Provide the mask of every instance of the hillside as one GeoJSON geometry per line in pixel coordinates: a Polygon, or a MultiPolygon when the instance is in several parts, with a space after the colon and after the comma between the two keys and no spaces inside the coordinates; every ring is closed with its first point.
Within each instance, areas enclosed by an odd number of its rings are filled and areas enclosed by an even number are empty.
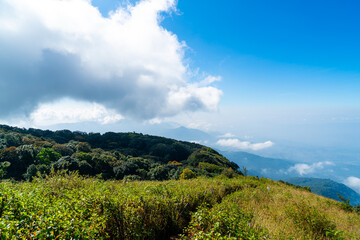
{"type": "Polygon", "coordinates": [[[235,175],[241,173],[237,171],[238,166],[210,148],[198,144],[136,133],[118,133],[108,132],[104,134],[96,133],[72,132],[68,130],[54,131],[34,129],[23,129],[4,125],[0,125],[0,176],[4,178],[11,178],[16,180],[31,179],[38,174],[48,174],[52,171],[63,170],[78,171],[81,175],[97,176],[103,179],[113,178],[118,179],[156,180],[179,179],[185,168],[189,176],[215,176],[220,174],[235,175]]]}
{"type": "Polygon", "coordinates": [[[197,144],[135,133],[87,133],[64,130],[55,132],[36,129],[23,129],[0,125],[0,173],[3,178],[0,182],[0,239],[184,239],[356,239],[360,234],[360,223],[359,206],[352,207],[344,203],[321,197],[310,192],[306,188],[296,187],[264,178],[242,176],[236,163],[230,161],[213,149],[197,144]],[[25,179],[30,181],[12,181],[25,179]]]}
{"type": "Polygon", "coordinates": [[[184,239],[335,239],[360,239],[360,215],[342,203],[316,195],[303,189],[293,187],[264,178],[246,177],[240,176],[230,179],[225,177],[199,178],[187,180],[153,181],[131,181],[101,180],[97,178],[85,178],[75,174],[53,174],[44,178],[36,178],[31,182],[22,182],[4,181],[0,182],[1,195],[0,216],[0,239],[7,239],[184,239]]]}
{"type": "Polygon", "coordinates": [[[339,194],[350,200],[350,204],[355,205],[356,205],[360,204],[360,195],[350,188],[343,184],[338,183],[329,179],[309,178],[293,178],[289,179],[286,179],[286,181],[295,185],[306,186],[310,187],[312,192],[322,196],[334,199],[340,201],[340,200],[337,194],[339,194]]]}

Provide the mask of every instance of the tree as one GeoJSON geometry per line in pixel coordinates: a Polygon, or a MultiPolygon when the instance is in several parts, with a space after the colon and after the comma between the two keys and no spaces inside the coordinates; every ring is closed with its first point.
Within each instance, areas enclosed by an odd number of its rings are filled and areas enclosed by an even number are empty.
{"type": "Polygon", "coordinates": [[[38,163],[40,164],[44,164],[49,165],[49,164],[58,160],[61,158],[61,155],[52,149],[50,148],[44,148],[37,154],[36,158],[38,163]]]}
{"type": "Polygon", "coordinates": [[[187,168],[185,168],[181,174],[180,177],[180,179],[188,179],[195,178],[196,176],[196,174],[191,170],[187,168]]]}
{"type": "Polygon", "coordinates": [[[26,173],[24,174],[24,178],[28,181],[32,180],[32,178],[38,176],[39,173],[41,175],[39,176],[44,176],[50,173],[50,166],[48,165],[42,164],[34,165],[36,164],[31,164],[27,169],[26,173]]]}
{"type": "Polygon", "coordinates": [[[6,145],[9,147],[14,146],[16,147],[22,144],[22,140],[19,134],[13,133],[8,133],[10,134],[6,134],[5,137],[6,145]]]}
{"type": "Polygon", "coordinates": [[[76,147],[76,148],[78,152],[83,152],[87,153],[91,152],[91,148],[89,144],[86,142],[81,142],[77,144],[76,147]]]}
{"type": "Polygon", "coordinates": [[[71,156],[74,152],[72,148],[64,144],[55,144],[52,148],[57,152],[61,154],[63,156],[71,156]]]}
{"type": "Polygon", "coordinates": [[[248,175],[248,171],[246,167],[244,165],[242,168],[243,177],[244,175],[246,177],[248,175]]]}
{"type": "Polygon", "coordinates": [[[10,162],[4,161],[6,162],[1,162],[0,165],[0,178],[2,178],[7,174],[6,169],[10,166],[10,162]]]}

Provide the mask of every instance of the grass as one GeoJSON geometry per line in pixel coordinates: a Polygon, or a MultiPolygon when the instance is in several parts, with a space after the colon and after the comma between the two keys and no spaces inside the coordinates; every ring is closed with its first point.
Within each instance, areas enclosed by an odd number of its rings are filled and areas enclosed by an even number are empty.
{"type": "Polygon", "coordinates": [[[67,174],[62,173],[43,178],[37,178],[30,182],[17,183],[9,181],[0,182],[0,239],[168,239],[172,238],[187,239],[360,239],[360,216],[356,213],[343,210],[340,203],[275,181],[250,177],[241,177],[230,179],[225,177],[207,178],[173,181],[105,181],[94,178],[85,178],[73,173],[67,174]]]}

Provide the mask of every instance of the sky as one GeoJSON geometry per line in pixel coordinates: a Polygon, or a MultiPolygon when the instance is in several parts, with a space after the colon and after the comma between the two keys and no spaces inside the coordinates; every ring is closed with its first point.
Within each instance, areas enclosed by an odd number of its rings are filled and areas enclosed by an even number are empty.
{"type": "Polygon", "coordinates": [[[213,144],[219,148],[257,152],[265,155],[296,159],[309,162],[324,161],[350,161],[360,163],[360,31],[359,3],[355,1],[298,1],[188,0],[129,0],[125,1],[109,0],[0,0],[0,119],[2,123],[24,127],[34,127],[55,129],[65,127],[81,130],[104,131],[140,131],[153,134],[156,129],[182,126],[203,131],[218,137],[213,144]]]}

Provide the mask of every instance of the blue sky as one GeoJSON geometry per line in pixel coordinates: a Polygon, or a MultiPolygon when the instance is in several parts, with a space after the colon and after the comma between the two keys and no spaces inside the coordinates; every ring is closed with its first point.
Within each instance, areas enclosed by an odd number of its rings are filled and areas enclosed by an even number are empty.
{"type": "Polygon", "coordinates": [[[171,0],[127,1],[105,0],[70,0],[66,2],[36,0],[32,2],[0,0],[0,47],[6,51],[0,58],[1,87],[8,89],[0,98],[0,116],[3,122],[27,127],[56,128],[56,124],[74,124],[74,128],[81,128],[84,122],[94,122],[98,124],[95,130],[116,128],[126,131],[138,130],[151,132],[152,128],[164,126],[184,126],[231,136],[242,143],[248,141],[252,144],[272,142],[271,148],[283,146],[288,142],[318,146],[350,148],[354,151],[359,148],[360,128],[360,28],[359,2],[355,1],[244,1],[180,0],[176,2],[171,0]]]}
{"type": "Polygon", "coordinates": [[[65,0],[0,0],[0,123],[25,127],[48,129],[66,129],[93,132],[118,131],[133,131],[176,138],[181,131],[182,140],[193,140],[220,150],[245,151],[264,156],[296,160],[315,176],[322,171],[325,177],[332,170],[336,180],[341,181],[359,191],[360,174],[350,169],[358,169],[360,165],[360,18],[358,11],[360,4],[356,1],[283,1],[143,0],[65,0]],[[341,175],[335,176],[340,168],[341,175]]]}
{"type": "Polygon", "coordinates": [[[230,100],[234,101],[239,90],[247,98],[254,100],[260,104],[266,104],[269,100],[275,104],[315,105],[326,106],[359,106],[359,97],[360,84],[359,77],[360,33],[359,28],[360,18],[357,12],[358,2],[320,1],[227,1],[220,3],[216,1],[184,1],[178,2],[179,14],[165,19],[163,26],[177,33],[180,39],[184,39],[195,52],[193,58],[198,65],[214,74],[219,74],[223,76],[222,89],[231,96],[230,100]]]}
{"type": "MultiPolygon", "coordinates": [[[[246,1],[196,1],[180,0],[177,5],[178,13],[165,14],[162,26],[177,35],[180,40],[185,41],[190,49],[187,53],[194,68],[198,67],[204,71],[214,75],[221,75],[224,80],[217,85],[226,93],[222,100],[224,104],[235,105],[243,105],[254,104],[258,106],[271,104],[291,106],[342,107],[358,107],[360,103],[360,98],[358,93],[360,89],[360,57],[360,33],[359,28],[360,18],[357,11],[359,3],[355,1],[246,1]]],[[[118,5],[119,1],[92,1],[97,5],[104,15],[111,9],[118,5]]]]}

